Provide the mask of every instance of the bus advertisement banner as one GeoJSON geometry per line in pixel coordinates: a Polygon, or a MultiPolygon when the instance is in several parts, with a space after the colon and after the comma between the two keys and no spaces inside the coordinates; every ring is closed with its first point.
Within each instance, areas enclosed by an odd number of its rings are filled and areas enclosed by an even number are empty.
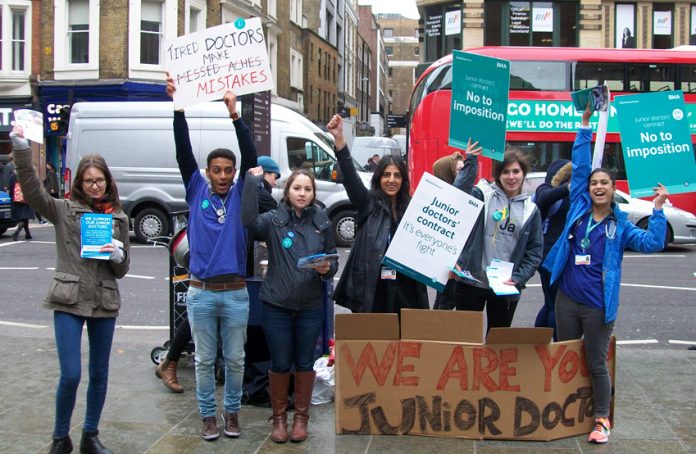
{"type": "Polygon", "coordinates": [[[441,292],[448,280],[450,270],[454,267],[483,207],[483,202],[471,196],[425,171],[394,236],[385,254],[382,278],[387,280],[396,274],[390,271],[397,271],[441,292]]]}
{"type": "Polygon", "coordinates": [[[449,145],[466,151],[468,140],[479,141],[484,156],[497,160],[502,162],[505,149],[506,122],[510,77],[510,63],[505,60],[455,50],[453,54],[453,67],[452,96],[449,135],[449,145]]]}
{"type": "Polygon", "coordinates": [[[688,113],[685,108],[684,97],[682,91],[669,91],[617,96],[614,103],[617,110],[624,158],[631,196],[636,197],[645,197],[654,194],[652,188],[661,182],[672,194],[692,192],[696,189],[696,165],[688,122],[688,113]]]}

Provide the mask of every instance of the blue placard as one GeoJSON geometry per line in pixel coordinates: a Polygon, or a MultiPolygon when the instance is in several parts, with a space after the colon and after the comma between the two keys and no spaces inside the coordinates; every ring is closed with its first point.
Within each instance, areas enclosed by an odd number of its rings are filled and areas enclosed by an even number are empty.
{"type": "Polygon", "coordinates": [[[81,219],[81,257],[93,259],[108,260],[111,254],[110,252],[100,252],[100,249],[104,246],[112,243],[113,230],[112,228],[113,216],[110,214],[85,213],[81,219]]]}

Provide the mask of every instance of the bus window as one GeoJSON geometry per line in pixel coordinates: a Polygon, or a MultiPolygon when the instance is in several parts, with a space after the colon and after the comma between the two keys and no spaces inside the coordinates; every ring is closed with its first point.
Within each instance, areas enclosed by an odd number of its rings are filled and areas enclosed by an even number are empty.
{"type": "Polygon", "coordinates": [[[568,66],[566,62],[540,61],[510,61],[510,90],[548,90],[557,91],[568,90],[569,83],[568,66]]]}
{"type": "Polygon", "coordinates": [[[628,66],[629,72],[629,77],[630,91],[650,92],[659,91],[669,91],[674,90],[675,82],[675,69],[673,65],[653,64],[631,64],[628,66]]]}
{"type": "Polygon", "coordinates": [[[572,149],[572,142],[508,142],[509,146],[519,149],[529,157],[530,168],[530,172],[545,172],[548,168],[549,164],[558,159],[571,159],[572,149]]]}
{"type": "Polygon", "coordinates": [[[604,152],[602,163],[602,167],[613,172],[617,180],[627,180],[622,150],[620,143],[605,143],[604,152]]]}
{"type": "Polygon", "coordinates": [[[696,65],[683,65],[680,70],[681,90],[686,93],[696,93],[696,65]]]}
{"type": "Polygon", "coordinates": [[[445,89],[451,90],[452,78],[452,63],[446,64],[434,70],[415,87],[413,92],[409,108],[409,112],[413,113],[424,97],[433,92],[438,90],[445,89]]]}
{"type": "Polygon", "coordinates": [[[602,84],[607,85],[610,91],[625,91],[624,86],[624,79],[625,65],[622,63],[581,62],[575,64],[574,84],[573,82],[574,90],[587,89],[602,84]]]}

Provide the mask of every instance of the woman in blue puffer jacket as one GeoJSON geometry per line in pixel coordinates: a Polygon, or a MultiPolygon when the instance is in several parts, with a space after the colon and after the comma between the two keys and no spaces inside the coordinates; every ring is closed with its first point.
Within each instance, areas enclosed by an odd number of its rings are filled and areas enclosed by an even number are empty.
{"type": "Polygon", "coordinates": [[[563,232],[542,265],[551,273],[551,284],[558,282],[559,289],[556,301],[556,322],[559,341],[583,338],[587,365],[591,375],[594,403],[595,426],[589,437],[589,442],[606,443],[610,432],[609,412],[611,393],[611,381],[606,363],[611,336],[618,310],[623,252],[626,247],[645,253],[657,252],[663,248],[666,229],[666,219],[661,208],[669,193],[660,183],[655,189],[654,209],[646,231],[635,226],[613,201],[615,189],[615,176],[604,168],[591,169],[590,145],[592,136],[589,120],[592,113],[589,109],[583,113],[582,125],[577,134],[572,154],[572,172],[570,188],[570,207],[563,232]]]}

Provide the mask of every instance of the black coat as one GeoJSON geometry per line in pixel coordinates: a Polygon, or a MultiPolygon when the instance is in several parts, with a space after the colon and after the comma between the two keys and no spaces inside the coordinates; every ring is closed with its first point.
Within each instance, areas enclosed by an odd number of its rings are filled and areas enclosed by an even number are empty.
{"type": "Polygon", "coordinates": [[[34,218],[34,211],[29,204],[14,201],[14,193],[15,185],[18,184],[17,175],[13,172],[10,176],[8,186],[9,194],[12,200],[11,210],[12,216],[13,221],[29,220],[34,218]]]}
{"type": "MultiPolygon", "coordinates": [[[[377,290],[380,279],[382,261],[386,252],[392,228],[392,217],[388,206],[378,197],[368,192],[353,165],[347,145],[336,153],[342,174],[344,186],[353,205],[356,209],[356,236],[343,272],[332,296],[336,303],[355,312],[373,312],[377,290]]],[[[397,302],[396,307],[425,309],[429,308],[426,286],[399,274],[395,284],[406,283],[401,286],[403,298],[397,302]]]]}
{"type": "MultiPolygon", "coordinates": [[[[254,235],[265,240],[268,248],[269,258],[268,270],[260,291],[259,297],[262,302],[293,310],[316,309],[323,305],[323,286],[322,277],[313,269],[302,269],[297,267],[298,259],[321,253],[337,253],[330,220],[324,209],[316,205],[312,205],[304,209],[300,217],[286,204],[282,203],[274,210],[259,214],[258,197],[260,190],[259,178],[249,175],[245,184],[242,197],[242,222],[254,235]],[[289,240],[290,247],[284,247],[283,242],[289,240]]],[[[331,279],[336,273],[338,266],[335,260],[323,279],[331,279]]]]}

